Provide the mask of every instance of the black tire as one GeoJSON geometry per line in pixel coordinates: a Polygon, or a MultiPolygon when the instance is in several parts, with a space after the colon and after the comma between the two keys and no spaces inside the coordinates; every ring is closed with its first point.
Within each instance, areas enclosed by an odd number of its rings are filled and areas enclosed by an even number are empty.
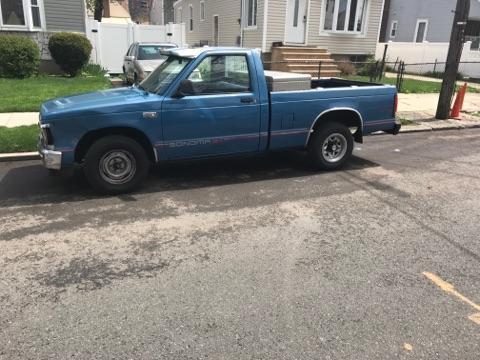
{"type": "Polygon", "coordinates": [[[322,125],[312,133],[308,146],[308,152],[314,166],[319,169],[326,170],[334,170],[343,166],[351,157],[354,145],[354,139],[349,128],[339,123],[331,122],[322,125]]]}
{"type": "Polygon", "coordinates": [[[127,85],[131,85],[130,81],[128,79],[128,75],[124,67],[123,69],[124,79],[124,83],[127,85]]]}
{"type": "Polygon", "coordinates": [[[102,138],[96,141],[88,150],[86,154],[83,169],[87,180],[92,187],[98,192],[103,194],[114,195],[130,192],[140,185],[148,175],[150,164],[148,157],[143,147],[137,142],[129,137],[118,135],[113,135],[102,138]]]}

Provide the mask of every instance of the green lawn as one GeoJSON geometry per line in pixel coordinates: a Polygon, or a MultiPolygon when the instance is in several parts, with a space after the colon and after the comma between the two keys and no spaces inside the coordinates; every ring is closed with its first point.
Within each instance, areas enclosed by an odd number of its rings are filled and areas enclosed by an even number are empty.
{"type": "MultiPolygon", "coordinates": [[[[414,79],[404,78],[403,83],[402,89],[401,93],[439,93],[441,88],[442,84],[438,82],[434,82],[418,80],[414,79]]],[[[376,82],[392,85],[396,85],[397,78],[391,78],[385,77],[379,81],[373,81],[376,82]]],[[[352,80],[364,81],[369,82],[369,77],[363,76],[349,76],[344,78],[352,80]]],[[[468,91],[472,93],[479,93],[480,89],[468,87],[468,91]]]]}
{"type": "Polygon", "coordinates": [[[38,125],[34,125],[30,126],[24,126],[12,128],[0,127],[0,153],[28,152],[36,151],[36,148],[39,131],[38,125]]]}
{"type": "Polygon", "coordinates": [[[24,79],[10,79],[0,78],[0,112],[38,112],[41,104],[48,99],[79,93],[111,88],[110,81],[103,76],[69,78],[60,76],[41,76],[24,79]]]}

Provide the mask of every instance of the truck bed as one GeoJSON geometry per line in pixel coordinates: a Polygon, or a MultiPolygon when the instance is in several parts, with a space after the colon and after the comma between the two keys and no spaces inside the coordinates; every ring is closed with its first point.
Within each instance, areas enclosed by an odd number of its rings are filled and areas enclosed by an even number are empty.
{"type": "Polygon", "coordinates": [[[359,81],[350,80],[338,78],[323,78],[319,79],[311,80],[311,89],[324,88],[346,88],[357,87],[378,86],[382,86],[382,84],[371,83],[359,81]]]}
{"type": "Polygon", "coordinates": [[[351,88],[373,86],[382,86],[381,84],[377,84],[359,81],[349,80],[338,78],[328,78],[312,79],[312,75],[306,74],[273,71],[272,71],[265,71],[265,76],[269,92],[305,91],[307,90],[320,89],[351,88]]]}

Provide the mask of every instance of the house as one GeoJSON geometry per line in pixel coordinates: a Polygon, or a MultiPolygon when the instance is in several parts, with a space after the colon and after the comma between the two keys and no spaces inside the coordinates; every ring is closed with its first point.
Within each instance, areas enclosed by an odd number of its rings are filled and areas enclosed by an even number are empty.
{"type": "Polygon", "coordinates": [[[155,25],[162,25],[174,22],[174,17],[173,4],[175,0],[152,0],[150,11],[150,24],[155,25]]]}
{"type": "Polygon", "coordinates": [[[51,70],[55,65],[51,59],[48,49],[48,43],[49,37],[52,33],[62,31],[85,33],[86,25],[86,9],[85,0],[0,0],[0,32],[4,33],[28,36],[34,40],[38,45],[40,49],[42,59],[41,70],[47,71],[51,70]]]}
{"type": "MultiPolygon", "coordinates": [[[[191,45],[203,45],[240,46],[261,49],[265,59],[284,60],[289,58],[284,52],[295,53],[289,57],[321,58],[323,52],[323,57],[328,63],[330,54],[334,57],[364,57],[375,52],[383,9],[384,0],[179,0],[174,3],[175,23],[186,23],[186,41],[191,45]],[[297,50],[287,49],[294,46],[297,50]]],[[[307,72],[313,73],[317,71],[318,64],[303,67],[309,68],[307,72]]]]}
{"type": "MultiPolygon", "coordinates": [[[[383,30],[382,40],[397,42],[414,42],[418,43],[422,42],[445,43],[449,43],[457,0],[386,0],[391,3],[385,9],[386,26],[383,30]]],[[[472,41],[472,47],[479,49],[480,37],[480,0],[471,0],[470,12],[469,19],[466,26],[466,41],[472,41]]]]}
{"type": "Polygon", "coordinates": [[[129,11],[131,15],[133,21],[140,24],[145,24],[150,22],[150,8],[151,10],[153,0],[128,0],[129,6],[129,11]]]}
{"type": "MultiPolygon", "coordinates": [[[[104,7],[102,21],[104,23],[123,24],[127,24],[132,22],[132,20],[129,11],[129,6],[128,0],[104,0],[104,7]]],[[[94,15],[90,13],[91,17],[94,15]]]]}

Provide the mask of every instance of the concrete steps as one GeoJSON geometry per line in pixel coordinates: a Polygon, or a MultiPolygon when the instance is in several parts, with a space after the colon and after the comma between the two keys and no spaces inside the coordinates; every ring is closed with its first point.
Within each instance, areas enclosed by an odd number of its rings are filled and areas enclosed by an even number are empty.
{"type": "Polygon", "coordinates": [[[274,47],[272,50],[272,61],[271,68],[272,70],[308,74],[312,75],[312,77],[318,77],[319,62],[322,62],[320,77],[332,77],[339,76],[340,72],[330,54],[327,50],[313,47],[301,47],[283,46],[281,47],[274,47]]]}

